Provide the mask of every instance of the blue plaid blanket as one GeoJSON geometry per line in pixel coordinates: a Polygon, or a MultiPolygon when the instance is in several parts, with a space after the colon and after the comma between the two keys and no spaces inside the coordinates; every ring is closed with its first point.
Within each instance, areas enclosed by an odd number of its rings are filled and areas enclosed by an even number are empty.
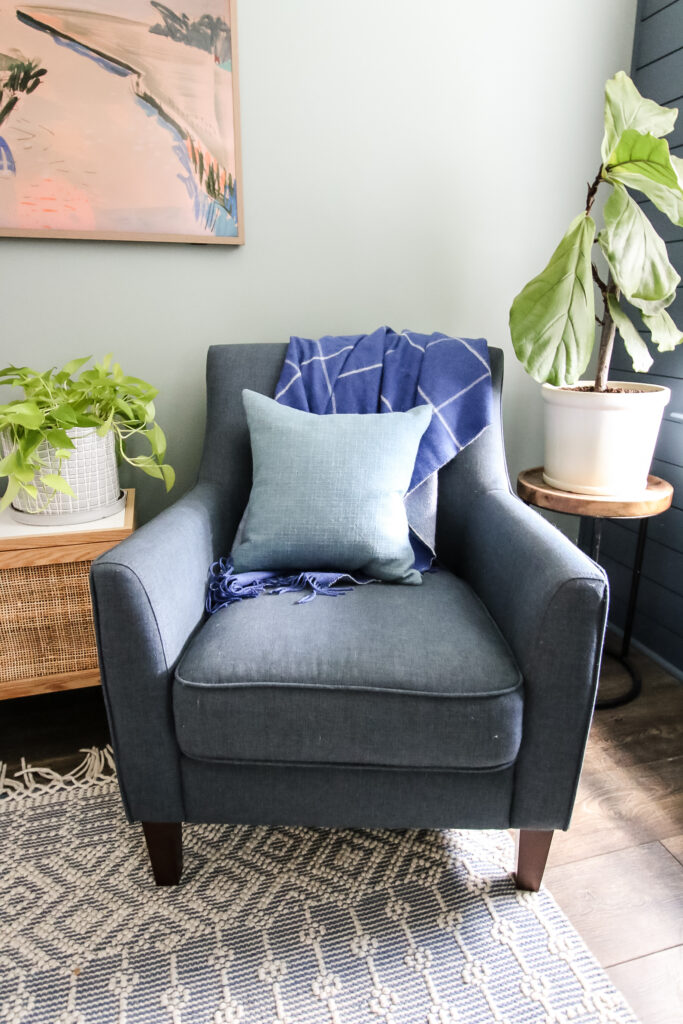
{"type": "MultiPolygon", "coordinates": [[[[435,411],[430,425],[423,436],[405,502],[417,570],[428,571],[434,556],[438,470],[478,436],[491,422],[491,379],[486,339],[453,338],[441,333],[426,335],[408,331],[398,333],[384,326],[370,334],[315,339],[291,338],[275,395],[276,400],[293,408],[318,414],[406,411],[420,404],[431,404],[435,411]]],[[[211,566],[206,609],[211,613],[233,602],[265,592],[310,590],[303,600],[309,600],[317,594],[338,594],[350,589],[337,586],[341,582],[368,582],[366,578],[342,573],[303,572],[289,577],[265,572],[234,574],[229,557],[211,566]]]]}

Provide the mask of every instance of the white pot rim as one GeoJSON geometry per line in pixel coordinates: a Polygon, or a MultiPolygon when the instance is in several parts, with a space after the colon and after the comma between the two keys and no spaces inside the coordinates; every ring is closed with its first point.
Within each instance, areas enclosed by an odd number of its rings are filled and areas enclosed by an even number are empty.
{"type": "Polygon", "coordinates": [[[671,396],[670,387],[642,382],[611,380],[609,383],[625,390],[618,392],[579,391],[574,388],[593,386],[594,380],[579,380],[572,386],[559,387],[546,383],[542,384],[541,391],[544,401],[554,405],[589,406],[594,408],[617,409],[633,408],[635,403],[667,406],[671,396]]]}

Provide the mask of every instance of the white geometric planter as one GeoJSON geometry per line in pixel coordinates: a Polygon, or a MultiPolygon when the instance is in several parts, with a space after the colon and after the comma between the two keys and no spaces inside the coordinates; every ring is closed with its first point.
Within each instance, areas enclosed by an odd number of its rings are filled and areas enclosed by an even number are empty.
{"type": "MultiPolygon", "coordinates": [[[[545,440],[544,481],[554,487],[577,493],[627,498],[640,494],[645,488],[664,409],[670,400],[670,389],[650,384],[620,381],[611,383],[625,389],[625,393],[577,391],[544,384],[542,390],[545,413],[545,440]]],[[[579,381],[575,387],[592,386],[593,381],[579,381]]]]}
{"type": "MultiPolygon", "coordinates": [[[[38,476],[33,479],[39,493],[36,500],[20,491],[9,508],[13,518],[29,525],[59,525],[85,523],[114,514],[125,504],[125,498],[120,489],[116,459],[114,434],[111,430],[102,438],[98,436],[95,429],[75,427],[65,431],[76,446],[68,459],[62,461],[61,474],[74,491],[75,497],[53,491],[42,484],[38,476]]],[[[43,441],[36,452],[45,465],[44,473],[58,473],[59,462],[52,447],[43,441]]],[[[5,456],[13,449],[9,438],[4,432],[0,437],[0,447],[5,456]]]]}

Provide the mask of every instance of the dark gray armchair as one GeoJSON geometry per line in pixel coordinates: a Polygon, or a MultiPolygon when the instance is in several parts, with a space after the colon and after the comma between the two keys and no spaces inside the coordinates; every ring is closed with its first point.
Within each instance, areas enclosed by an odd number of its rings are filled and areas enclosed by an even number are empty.
{"type": "Polygon", "coordinates": [[[142,821],[157,884],[175,884],[182,871],[182,822],[405,828],[520,828],[517,886],[538,889],[554,829],[568,828],[595,698],[608,597],[605,574],[556,530],[511,494],[505,465],[500,414],[503,353],[490,350],[496,410],[493,424],[440,473],[437,549],[442,571],[427,575],[421,587],[386,584],[362,587],[345,596],[296,605],[299,594],[266,596],[236,604],[207,619],[204,609],[208,565],[229,551],[251,487],[250,445],[240,392],[246,387],[272,396],[284,356],[285,345],[212,346],[207,365],[208,409],[204,449],[197,485],[178,502],[93,563],[91,578],[101,671],[124,806],[130,821],[142,821]]]}

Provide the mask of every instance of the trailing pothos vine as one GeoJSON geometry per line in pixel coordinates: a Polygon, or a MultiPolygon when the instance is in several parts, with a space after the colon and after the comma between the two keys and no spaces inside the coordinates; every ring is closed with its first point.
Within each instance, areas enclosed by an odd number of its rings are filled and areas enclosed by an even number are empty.
{"type": "Polygon", "coordinates": [[[165,463],[166,439],[163,431],[156,421],[154,400],[158,393],[156,388],[140,378],[125,375],[118,363],[113,363],[109,355],[89,369],[82,369],[91,357],[74,359],[60,369],[52,368],[40,373],[28,367],[10,366],[0,370],[0,384],[23,389],[23,397],[0,405],[0,430],[9,442],[10,451],[0,462],[0,477],[7,477],[7,487],[0,503],[0,511],[9,505],[20,492],[37,499],[36,478],[49,489],[73,496],[73,490],[61,474],[47,471],[44,455],[45,443],[53,449],[60,463],[71,456],[76,444],[67,431],[76,427],[92,428],[100,437],[114,431],[117,457],[149,475],[163,480],[167,491],[173,486],[175,476],[172,467],[165,463]],[[132,455],[128,448],[136,438],[141,438],[149,448],[149,453],[132,455]]]}

